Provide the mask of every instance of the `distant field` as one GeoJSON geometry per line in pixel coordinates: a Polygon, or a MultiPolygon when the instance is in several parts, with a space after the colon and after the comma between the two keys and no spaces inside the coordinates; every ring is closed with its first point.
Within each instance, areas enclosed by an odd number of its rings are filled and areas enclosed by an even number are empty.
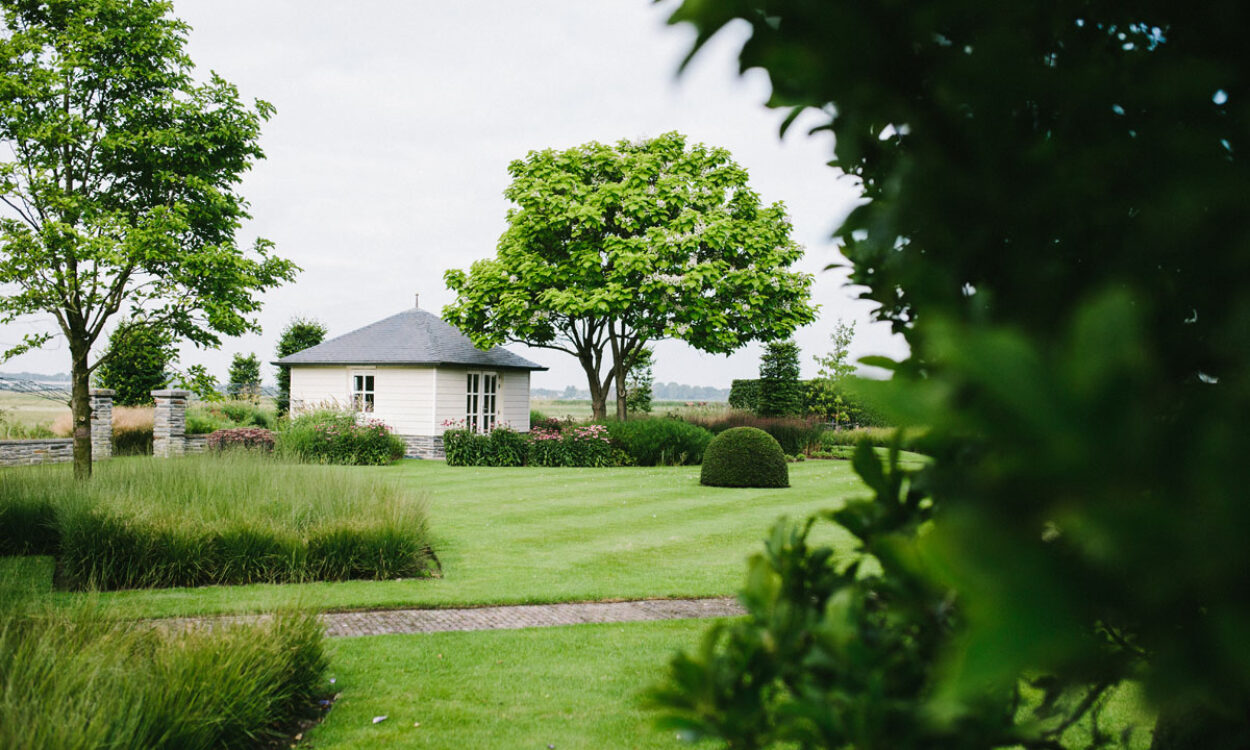
{"type": "MultiPolygon", "coordinates": [[[[547,417],[565,418],[570,417],[579,420],[589,419],[592,415],[591,402],[587,399],[548,399],[532,398],[530,410],[540,412],[547,417]]],[[[675,413],[681,416],[693,416],[718,414],[729,409],[727,402],[707,401],[665,401],[652,401],[652,415],[661,416],[671,413],[675,413]]],[[[609,412],[614,408],[614,402],[609,402],[609,412]]]]}
{"type": "Polygon", "coordinates": [[[69,406],[33,395],[8,391],[0,391],[0,421],[29,427],[38,426],[48,426],[59,416],[70,413],[69,406]]]}

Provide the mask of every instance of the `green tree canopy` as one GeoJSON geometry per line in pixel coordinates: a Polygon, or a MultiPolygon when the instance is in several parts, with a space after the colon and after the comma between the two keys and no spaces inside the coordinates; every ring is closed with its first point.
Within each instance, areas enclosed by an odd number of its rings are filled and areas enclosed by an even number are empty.
{"type": "Polygon", "coordinates": [[[782,204],[764,205],[748,184],[747,172],[723,149],[687,144],[685,136],[670,133],[648,140],[607,145],[593,142],[570,149],[536,151],[508,166],[513,181],[504,193],[513,204],[495,258],[474,262],[468,273],[453,269],[444,277],[458,300],[444,309],[444,317],[483,347],[512,341],[566,352],[577,357],[587,377],[596,418],[605,416],[607,392],[616,384],[618,417],[625,417],[625,376],[639,352],[651,342],[677,337],[704,352],[729,353],[751,341],[781,338],[815,317],[809,302],[811,276],[790,270],[803,251],[790,237],[791,225],[782,204]]]}
{"type": "Polygon", "coordinates": [[[762,416],[791,416],[802,412],[802,388],[800,383],[799,346],[792,340],[769,342],[761,358],[759,372],[759,393],[756,411],[762,416]]]}
{"type": "Polygon", "coordinates": [[[122,323],[110,333],[108,350],[96,372],[96,379],[101,386],[117,391],[113,401],[118,405],[132,406],[152,403],[151,391],[166,387],[173,377],[171,366],[177,358],[177,351],[170,336],[162,331],[146,326],[132,327],[122,323]]]}
{"type": "Polygon", "coordinates": [[[241,398],[258,401],[260,393],[260,360],[255,353],[248,354],[236,353],[233,357],[228,376],[227,393],[233,398],[241,398]]]}
{"type": "MultiPolygon", "coordinates": [[[[260,307],[259,292],[294,277],[295,265],[272,255],[270,242],[258,239],[250,252],[236,245],[235,234],[247,214],[247,204],[237,190],[241,175],[262,155],[258,142],[261,124],[274,110],[263,101],[245,105],[235,87],[213,74],[202,84],[192,78],[193,64],[184,50],[188,28],[170,15],[171,5],[163,0],[58,0],[46,3],[0,0],[0,143],[0,199],[6,210],[0,217],[0,323],[33,313],[48,313],[66,339],[71,357],[76,473],[90,475],[88,382],[99,362],[90,353],[110,318],[123,311],[133,327],[158,327],[201,346],[218,346],[221,336],[259,330],[253,315],[260,307]]],[[[29,337],[9,355],[47,342],[53,331],[29,337]]]]}
{"type": "MultiPolygon", "coordinates": [[[[328,332],[325,326],[318,321],[310,318],[294,317],[288,323],[281,335],[276,350],[276,355],[279,359],[323,342],[328,332]]],[[[279,414],[285,414],[289,411],[290,401],[290,366],[278,365],[276,369],[278,388],[277,408],[279,414]]]]}
{"type": "MultiPolygon", "coordinates": [[[[1249,48],[1244,33],[1250,7],[1230,0],[1198,4],[1148,0],[969,3],[956,0],[904,3],[685,0],[672,19],[694,23],[700,45],[733,19],[752,27],[740,64],[769,73],[775,106],[819,109],[835,136],[835,165],[862,182],[865,199],[838,230],[856,285],[912,347],[892,379],[872,394],[897,423],[926,426],[933,463],[918,471],[882,464],[864,452],[855,464],[876,497],[836,514],[881,566],[881,577],[828,584],[842,569],[823,551],[788,559],[795,546],[784,531],[752,584],[762,633],[741,632],[723,652],[709,645],[701,666],[750,664],[750,643],[782,642],[768,606],[818,584],[835,595],[805,598],[797,649],[778,656],[758,702],[685,704],[684,717],[721,736],[736,735],[721,719],[743,716],[744,733],[811,730],[805,717],[833,716],[841,728],[882,728],[853,737],[832,733],[809,746],[972,747],[1069,747],[1077,720],[1094,726],[1112,685],[1137,677],[1158,717],[1153,747],[1250,747],[1250,548],[1244,543],[1250,515],[1242,469],[1250,447],[1250,265],[1249,48]],[[843,634],[879,630],[924,633],[913,652],[845,651],[843,634]],[[1010,699],[1026,675],[1040,693],[1030,712],[1017,712],[1010,699]],[[860,684],[885,690],[872,706],[834,702],[860,684]],[[891,736],[880,710],[904,710],[915,733],[891,736]]],[[[1094,730],[1085,746],[1111,740],[1094,730]]]]}

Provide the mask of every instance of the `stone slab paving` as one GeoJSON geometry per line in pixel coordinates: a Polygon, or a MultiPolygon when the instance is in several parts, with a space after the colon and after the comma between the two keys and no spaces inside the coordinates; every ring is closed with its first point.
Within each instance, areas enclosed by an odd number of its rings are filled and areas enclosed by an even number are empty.
{"type": "MultiPolygon", "coordinates": [[[[701,599],[674,599],[502,606],[450,609],[413,609],[331,613],[320,614],[330,637],[354,637],[375,635],[532,628],[594,623],[613,623],[737,616],[745,613],[733,597],[701,599]]],[[[267,615],[168,619],[159,621],[160,626],[175,628],[212,626],[218,624],[263,621],[267,615]]]]}

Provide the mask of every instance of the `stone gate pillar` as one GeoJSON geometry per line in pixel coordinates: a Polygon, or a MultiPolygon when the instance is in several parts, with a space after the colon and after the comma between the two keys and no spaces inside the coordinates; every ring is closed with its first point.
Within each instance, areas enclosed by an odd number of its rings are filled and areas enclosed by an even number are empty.
{"type": "Polygon", "coordinates": [[[91,427],[91,441],[93,461],[104,460],[112,457],[112,413],[113,399],[116,392],[111,389],[90,389],[90,404],[92,416],[91,427]]]}
{"type": "Polygon", "coordinates": [[[186,406],[191,395],[190,391],[167,389],[150,392],[155,401],[153,454],[157,457],[167,458],[181,456],[185,453],[186,406]]]}

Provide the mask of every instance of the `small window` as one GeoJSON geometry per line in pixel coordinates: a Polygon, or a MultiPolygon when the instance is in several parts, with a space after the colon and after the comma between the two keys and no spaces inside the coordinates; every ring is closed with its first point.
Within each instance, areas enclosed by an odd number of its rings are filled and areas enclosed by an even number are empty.
{"type": "Polygon", "coordinates": [[[375,375],[355,374],[353,378],[352,405],[356,411],[373,412],[375,401],[375,375]]]}
{"type": "Polygon", "coordinates": [[[469,372],[466,376],[466,427],[475,432],[488,432],[495,427],[497,420],[497,403],[498,377],[497,373],[469,372]]]}

